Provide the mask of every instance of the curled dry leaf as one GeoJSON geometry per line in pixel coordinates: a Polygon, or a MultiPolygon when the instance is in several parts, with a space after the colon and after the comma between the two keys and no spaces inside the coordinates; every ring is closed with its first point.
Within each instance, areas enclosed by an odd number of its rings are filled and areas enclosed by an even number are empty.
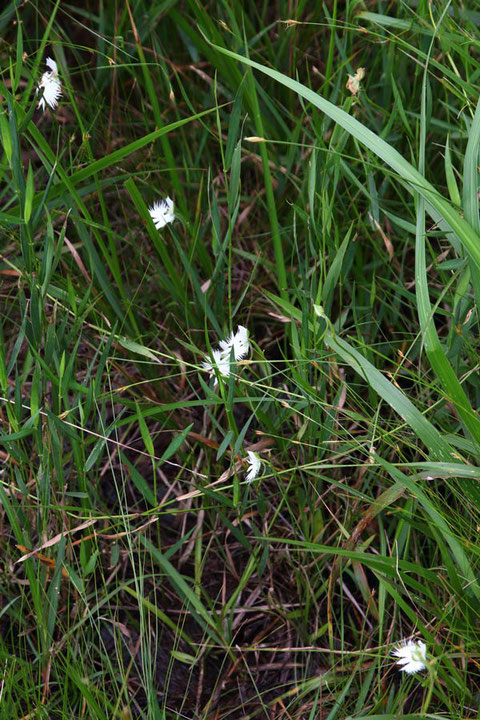
{"type": "Polygon", "coordinates": [[[360,89],[360,84],[366,73],[365,68],[361,67],[357,69],[354,75],[348,75],[348,79],[346,85],[347,90],[351,92],[354,97],[359,93],[360,89]]]}

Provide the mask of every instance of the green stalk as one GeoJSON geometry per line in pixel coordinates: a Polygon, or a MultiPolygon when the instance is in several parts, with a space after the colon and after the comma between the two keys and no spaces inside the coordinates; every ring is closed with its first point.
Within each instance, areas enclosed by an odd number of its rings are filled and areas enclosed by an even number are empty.
{"type": "MultiPolygon", "coordinates": [[[[267,149],[266,144],[262,142],[258,145],[263,169],[265,190],[269,219],[271,230],[276,267],[280,296],[284,299],[288,299],[288,288],[282,241],[281,237],[271,176],[267,149]]],[[[253,117],[257,134],[260,138],[264,138],[264,128],[255,85],[255,81],[251,69],[248,75],[248,83],[251,97],[250,97],[253,110],[253,117]]],[[[227,52],[222,48],[217,48],[223,52],[227,52]]]]}

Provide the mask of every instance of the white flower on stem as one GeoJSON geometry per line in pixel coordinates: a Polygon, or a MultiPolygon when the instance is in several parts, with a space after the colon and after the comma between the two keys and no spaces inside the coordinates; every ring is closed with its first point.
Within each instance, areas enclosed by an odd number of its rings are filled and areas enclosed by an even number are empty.
{"type": "Polygon", "coordinates": [[[174,211],[174,202],[168,197],[164,200],[156,201],[153,206],[149,208],[149,212],[156,228],[156,229],[160,229],[169,223],[173,222],[175,218],[174,211]]]}
{"type": "Polygon", "coordinates": [[[219,350],[212,350],[212,359],[205,361],[201,367],[206,370],[211,374],[215,374],[215,367],[221,375],[227,377],[230,375],[230,358],[223,353],[219,350]]]}
{"type": "Polygon", "coordinates": [[[261,469],[262,463],[258,454],[252,451],[247,451],[248,458],[247,461],[249,468],[246,477],[246,481],[250,483],[257,477],[261,469]]]}
{"type": "Polygon", "coordinates": [[[234,359],[238,361],[244,358],[248,354],[249,350],[248,330],[243,326],[239,325],[236,333],[230,334],[226,340],[220,342],[220,347],[222,351],[230,356],[230,352],[233,347],[234,359]]]}
{"type": "Polygon", "coordinates": [[[52,58],[48,57],[46,60],[46,65],[50,69],[43,74],[36,92],[43,90],[43,94],[39,101],[38,105],[44,112],[47,104],[52,110],[55,110],[58,104],[59,99],[62,94],[62,89],[60,80],[58,74],[58,69],[57,64],[52,58]]]}
{"type": "Polygon", "coordinates": [[[212,351],[211,359],[207,357],[207,359],[201,366],[211,374],[215,374],[215,366],[220,374],[225,377],[229,376],[231,372],[231,356],[233,348],[233,362],[241,360],[248,354],[250,347],[248,337],[248,330],[243,326],[239,325],[236,332],[229,335],[226,340],[220,342],[220,348],[212,351]]]}
{"type": "Polygon", "coordinates": [[[426,652],[426,647],[425,643],[421,642],[408,641],[403,643],[393,651],[393,655],[400,658],[396,663],[402,671],[411,674],[419,672],[425,668],[427,663],[426,652]]]}

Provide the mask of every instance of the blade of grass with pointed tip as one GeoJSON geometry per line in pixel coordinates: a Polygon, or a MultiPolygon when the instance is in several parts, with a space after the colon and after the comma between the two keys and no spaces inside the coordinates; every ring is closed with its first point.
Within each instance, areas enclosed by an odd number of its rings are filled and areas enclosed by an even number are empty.
{"type": "Polygon", "coordinates": [[[451,156],[450,145],[450,135],[447,135],[445,146],[445,173],[447,184],[447,186],[452,203],[458,207],[461,207],[461,200],[455,175],[455,173],[451,156]]]}

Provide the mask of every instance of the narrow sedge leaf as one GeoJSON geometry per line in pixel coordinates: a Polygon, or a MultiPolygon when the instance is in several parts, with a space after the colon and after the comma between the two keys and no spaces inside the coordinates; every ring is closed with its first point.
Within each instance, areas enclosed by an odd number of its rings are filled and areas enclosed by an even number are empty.
{"type": "Polygon", "coordinates": [[[243,91],[243,80],[237,91],[234,101],[229,121],[227,138],[225,156],[225,173],[229,170],[233,155],[233,152],[238,142],[238,138],[240,123],[242,109],[243,91]]]}
{"type": "Polygon", "coordinates": [[[21,76],[23,65],[23,23],[19,22],[17,25],[17,38],[16,55],[15,70],[12,88],[12,92],[16,93],[20,83],[21,76]]]}
{"type": "Polygon", "coordinates": [[[177,435],[174,438],[164,452],[161,458],[162,461],[168,460],[172,455],[174,455],[181,446],[185,440],[191,430],[193,426],[193,422],[183,430],[177,435]]]}
{"type": "Polygon", "coordinates": [[[224,438],[217,451],[216,460],[218,460],[223,456],[227,449],[230,445],[234,437],[233,431],[229,430],[226,434],[224,438]]]}
{"type": "Polygon", "coordinates": [[[58,371],[58,375],[60,382],[63,377],[65,369],[66,360],[65,349],[62,353],[58,371]]]}
{"type": "Polygon", "coordinates": [[[53,639],[57,618],[58,607],[60,598],[60,590],[62,575],[63,563],[65,552],[66,542],[66,538],[62,537],[57,546],[56,550],[55,564],[53,574],[48,586],[46,607],[47,611],[47,629],[49,642],[53,642],[53,639]]]}
{"type": "Polygon", "coordinates": [[[33,424],[34,419],[35,421],[35,416],[29,417],[29,419],[21,430],[8,434],[0,434],[0,445],[4,445],[6,443],[17,441],[25,438],[32,434],[34,429],[33,424]]]}
{"type": "Polygon", "coordinates": [[[5,112],[0,112],[0,129],[3,148],[7,157],[8,162],[11,167],[13,149],[11,136],[10,131],[9,123],[5,112]]]}
{"type": "Polygon", "coordinates": [[[400,93],[397,87],[393,73],[390,77],[390,79],[395,100],[394,112],[397,111],[400,117],[405,128],[410,136],[414,136],[406,114],[400,93]]]}
{"type": "Polygon", "coordinates": [[[479,202],[478,199],[478,157],[480,142],[480,99],[479,99],[469,134],[468,142],[465,152],[463,175],[463,206],[465,217],[478,234],[480,232],[479,202]]]}
{"type": "Polygon", "coordinates": [[[33,171],[31,163],[29,162],[28,170],[27,175],[27,179],[25,193],[24,212],[23,214],[25,223],[28,223],[30,219],[32,211],[32,206],[34,194],[34,184],[33,171]]]}
{"type": "Polygon", "coordinates": [[[85,591],[83,581],[81,578],[71,566],[65,564],[64,567],[67,573],[72,584],[81,596],[85,591]]]}
{"type": "Polygon", "coordinates": [[[126,337],[121,337],[117,339],[118,344],[129,351],[137,354],[147,358],[152,361],[158,364],[161,361],[158,356],[146,347],[126,337]]]}
{"type": "Polygon", "coordinates": [[[145,447],[147,451],[152,458],[155,455],[153,442],[145,420],[138,404],[136,402],[137,416],[140,430],[145,447]]]}
{"type": "Polygon", "coordinates": [[[101,455],[104,448],[106,444],[106,438],[101,438],[96,442],[94,447],[87,459],[85,465],[85,473],[88,473],[95,465],[101,455]]]}
{"type": "Polygon", "coordinates": [[[308,195],[310,210],[310,215],[313,221],[315,217],[315,195],[316,189],[317,167],[317,156],[318,152],[315,147],[312,152],[310,160],[308,166],[308,195]]]}
{"type": "Polygon", "coordinates": [[[450,135],[447,135],[447,138],[445,148],[445,172],[448,190],[452,203],[458,207],[461,207],[461,200],[455,175],[454,167],[452,161],[450,147],[450,135]]]}
{"type": "Polygon", "coordinates": [[[339,279],[341,272],[346,251],[350,243],[354,225],[352,224],[334,257],[329,269],[324,283],[323,288],[319,287],[319,297],[317,297],[317,305],[319,302],[321,296],[327,314],[329,313],[333,300],[333,293],[339,279]]]}
{"type": "Polygon", "coordinates": [[[231,216],[232,212],[237,200],[240,189],[241,154],[241,140],[236,145],[233,153],[231,166],[228,204],[229,214],[231,216]]]}
{"type": "Polygon", "coordinates": [[[8,384],[7,377],[7,371],[5,353],[5,348],[3,334],[1,326],[0,327],[0,388],[2,393],[6,393],[8,384]]]}
{"type": "Polygon", "coordinates": [[[195,656],[176,650],[171,650],[170,654],[171,654],[172,658],[187,665],[192,666],[197,662],[197,658],[195,656]]]}

